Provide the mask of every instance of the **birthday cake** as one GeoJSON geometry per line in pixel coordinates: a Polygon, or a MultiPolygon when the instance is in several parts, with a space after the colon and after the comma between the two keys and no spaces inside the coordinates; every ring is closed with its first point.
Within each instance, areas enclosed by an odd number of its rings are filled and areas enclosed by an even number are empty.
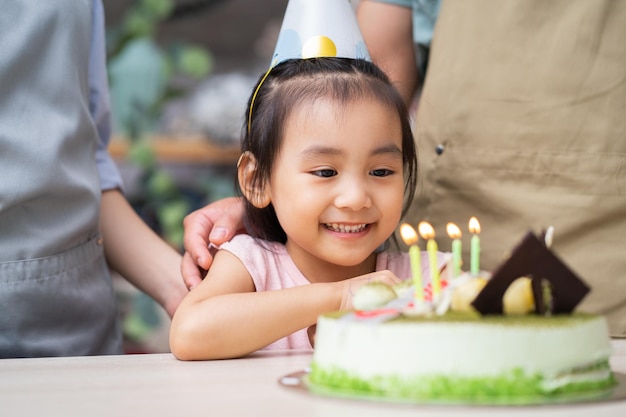
{"type": "Polygon", "coordinates": [[[600,316],[571,311],[590,289],[530,233],[501,267],[488,279],[463,277],[461,285],[454,285],[453,278],[442,301],[453,308],[434,306],[419,313],[412,301],[403,301],[401,296],[377,308],[325,314],[317,322],[314,354],[308,379],[311,389],[320,393],[430,403],[524,404],[566,401],[607,395],[616,381],[609,365],[611,349],[605,319],[600,316]],[[470,306],[453,299],[464,287],[479,291],[470,297],[470,306]],[[527,309],[518,307],[529,304],[518,299],[528,299],[528,292],[532,292],[532,305],[527,309]],[[509,288],[523,288],[511,297],[509,288]],[[503,314],[508,309],[516,314],[503,314]]]}

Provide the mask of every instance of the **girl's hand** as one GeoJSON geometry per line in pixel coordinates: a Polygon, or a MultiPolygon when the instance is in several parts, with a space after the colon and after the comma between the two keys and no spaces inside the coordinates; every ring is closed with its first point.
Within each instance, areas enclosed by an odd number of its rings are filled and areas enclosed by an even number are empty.
{"type": "Polygon", "coordinates": [[[335,283],[342,287],[342,299],[340,307],[340,310],[349,310],[353,309],[352,299],[360,287],[371,282],[382,282],[393,286],[402,280],[388,270],[379,271],[335,283]]]}
{"type": "MultiPolygon", "coordinates": [[[[388,270],[383,270],[360,276],[331,284],[332,285],[338,285],[342,293],[341,303],[339,309],[340,310],[350,310],[354,308],[353,306],[352,299],[360,287],[372,282],[382,282],[390,285],[394,285],[402,281],[394,274],[388,270]]],[[[314,348],[315,341],[316,323],[307,328],[308,337],[311,344],[314,348]]]]}

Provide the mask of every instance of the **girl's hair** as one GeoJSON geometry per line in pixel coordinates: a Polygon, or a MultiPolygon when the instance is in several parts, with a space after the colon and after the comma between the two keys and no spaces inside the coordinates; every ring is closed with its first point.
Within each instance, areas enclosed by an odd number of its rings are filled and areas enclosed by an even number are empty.
{"type": "MultiPolygon", "coordinates": [[[[401,97],[388,78],[377,66],[366,60],[342,58],[313,58],[311,59],[295,59],[282,62],[260,78],[249,101],[243,132],[242,152],[251,152],[256,160],[256,170],[251,182],[253,187],[262,189],[271,177],[273,164],[279,152],[283,139],[285,122],[293,110],[321,98],[329,98],[343,105],[348,105],[350,101],[365,98],[372,98],[397,112],[401,124],[403,161],[405,181],[405,198],[402,213],[403,217],[414,196],[417,178],[417,163],[416,150],[407,109],[401,97]]],[[[245,215],[244,220],[247,231],[254,237],[285,243],[287,237],[277,218],[272,204],[260,210],[245,198],[245,215]]]]}

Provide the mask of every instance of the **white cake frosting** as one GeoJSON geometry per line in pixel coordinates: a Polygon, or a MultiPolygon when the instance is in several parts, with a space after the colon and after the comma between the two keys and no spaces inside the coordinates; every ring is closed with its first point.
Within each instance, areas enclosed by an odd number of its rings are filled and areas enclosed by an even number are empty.
{"type": "MultiPolygon", "coordinates": [[[[480,386],[484,381],[497,387],[502,378],[523,380],[522,384],[536,383],[533,393],[549,393],[559,390],[588,389],[588,383],[602,387],[610,386],[614,380],[607,363],[611,352],[606,323],[604,317],[581,314],[552,317],[527,316],[523,317],[480,317],[472,313],[448,314],[442,317],[399,317],[382,323],[350,313],[343,314],[322,315],[318,320],[313,361],[312,381],[332,388],[350,390],[354,384],[364,384],[381,396],[389,384],[389,390],[412,391],[411,385],[424,385],[427,381],[444,379],[449,386],[460,380],[459,393],[472,396],[480,393],[480,386]]],[[[444,395],[449,388],[438,394],[436,387],[416,387],[411,395],[444,395]]],[[[503,388],[509,397],[511,388],[503,388]]],[[[500,395],[492,392],[488,395],[500,395]]]]}

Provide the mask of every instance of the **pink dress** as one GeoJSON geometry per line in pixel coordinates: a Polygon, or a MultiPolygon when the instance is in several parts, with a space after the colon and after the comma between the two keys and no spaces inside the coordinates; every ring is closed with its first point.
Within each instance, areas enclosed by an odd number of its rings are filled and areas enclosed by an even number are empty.
{"type": "MultiPolygon", "coordinates": [[[[257,291],[266,291],[290,288],[310,284],[310,283],[293,262],[284,245],[279,243],[263,241],[262,244],[250,236],[241,234],[235,236],[232,240],[221,245],[220,249],[229,251],[239,259],[249,271],[257,291]]],[[[389,270],[402,279],[411,277],[409,257],[407,253],[393,253],[381,252],[377,258],[376,271],[389,270]]],[[[312,349],[307,333],[308,329],[304,328],[265,347],[264,349],[312,349]]],[[[425,278],[430,276],[428,256],[426,252],[422,252],[422,273],[425,278]]],[[[439,266],[440,270],[450,259],[449,253],[439,253],[439,266]]]]}

